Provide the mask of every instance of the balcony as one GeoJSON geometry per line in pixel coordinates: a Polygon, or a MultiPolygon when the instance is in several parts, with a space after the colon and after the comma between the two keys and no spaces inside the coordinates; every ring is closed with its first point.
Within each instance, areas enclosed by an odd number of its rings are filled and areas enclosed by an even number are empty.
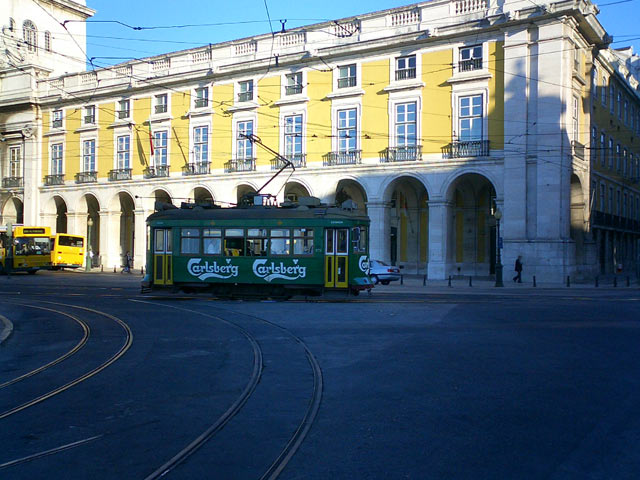
{"type": "Polygon", "coordinates": [[[144,169],[143,174],[145,179],[164,177],[169,177],[169,165],[161,165],[157,166],[151,166],[144,169]]]}
{"type": "Polygon", "coordinates": [[[302,85],[287,85],[285,88],[285,92],[287,96],[290,95],[302,94],[303,89],[302,85]]]}
{"type": "Polygon", "coordinates": [[[409,79],[415,79],[416,77],[416,68],[404,68],[406,69],[402,69],[396,70],[395,74],[395,78],[397,81],[409,79]]]}
{"type": "Polygon", "coordinates": [[[255,171],[256,166],[255,163],[256,162],[255,158],[247,158],[245,159],[239,158],[237,159],[233,159],[225,163],[224,166],[225,173],[240,172],[246,172],[255,171]]]}
{"type": "Polygon", "coordinates": [[[197,108],[204,108],[208,106],[208,99],[206,98],[197,98],[194,103],[194,107],[197,108]]]}
{"type": "Polygon", "coordinates": [[[160,114],[167,113],[167,105],[165,104],[158,104],[160,105],[155,105],[155,110],[154,108],[155,114],[160,114]]]}
{"type": "Polygon", "coordinates": [[[361,150],[352,150],[354,151],[338,152],[330,152],[323,156],[323,166],[329,166],[344,165],[361,164],[361,150]]]}
{"type": "Polygon", "coordinates": [[[418,145],[414,146],[394,147],[390,147],[380,152],[380,159],[381,163],[413,161],[422,160],[422,146],[418,145]]]}
{"type": "Polygon", "coordinates": [[[84,118],[84,124],[86,125],[95,124],[95,115],[86,115],[84,118]]]}
{"type": "Polygon", "coordinates": [[[592,217],[592,227],[606,227],[621,230],[629,230],[635,232],[640,232],[640,221],[600,211],[595,211],[592,217]]]}
{"type": "Polygon", "coordinates": [[[572,141],[571,143],[572,149],[572,153],[573,155],[581,160],[585,160],[585,149],[584,145],[576,141],[572,141]]]}
{"type": "Polygon", "coordinates": [[[24,186],[23,177],[6,177],[2,179],[2,187],[5,188],[21,188],[24,186]]]}
{"type": "Polygon", "coordinates": [[[459,72],[465,72],[477,70],[482,70],[483,58],[472,58],[474,59],[462,60],[458,62],[458,68],[459,72]]]}
{"type": "Polygon", "coordinates": [[[447,159],[456,158],[474,157],[489,156],[489,140],[477,140],[475,141],[455,141],[444,147],[442,149],[443,158],[447,159]]]}
{"type": "Polygon", "coordinates": [[[253,91],[248,91],[246,92],[242,92],[238,93],[238,102],[247,102],[253,100],[253,91]]]}
{"type": "MultiPolygon", "coordinates": [[[[285,155],[285,157],[292,163],[295,168],[302,168],[306,167],[306,154],[296,154],[292,155],[285,155]]],[[[278,158],[271,159],[271,170],[278,170],[285,165],[283,161],[278,158]]]]}
{"type": "Polygon", "coordinates": [[[355,87],[357,82],[356,81],[356,77],[345,77],[341,78],[338,78],[338,88],[342,88],[355,87]]]}
{"type": "Polygon", "coordinates": [[[64,185],[65,181],[64,178],[64,174],[56,174],[52,175],[46,175],[44,178],[44,185],[47,186],[55,186],[64,185]]]}
{"type": "Polygon", "coordinates": [[[109,181],[123,181],[132,179],[132,169],[128,168],[123,169],[114,169],[109,171],[108,178],[109,181]]]}
{"type": "Polygon", "coordinates": [[[130,117],[130,110],[121,110],[117,112],[119,120],[120,119],[126,119],[130,117]]]}
{"type": "Polygon", "coordinates": [[[210,173],[210,161],[203,161],[201,162],[195,162],[187,164],[182,167],[182,172],[183,176],[202,175],[206,175],[210,173]]]}
{"type": "Polygon", "coordinates": [[[75,183],[79,184],[92,183],[97,183],[97,172],[95,171],[89,171],[87,172],[80,172],[75,174],[75,183]]]}
{"type": "Polygon", "coordinates": [[[57,129],[62,128],[63,124],[62,119],[56,119],[52,121],[52,128],[57,129]]]}

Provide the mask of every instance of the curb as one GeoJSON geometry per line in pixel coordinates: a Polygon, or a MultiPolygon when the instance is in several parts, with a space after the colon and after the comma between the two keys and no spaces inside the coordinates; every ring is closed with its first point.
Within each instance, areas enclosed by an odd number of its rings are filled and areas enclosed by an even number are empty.
{"type": "Polygon", "coordinates": [[[13,330],[13,325],[11,321],[7,318],[1,315],[0,316],[0,321],[2,322],[3,326],[3,327],[0,331],[0,344],[2,344],[11,334],[13,330]]]}

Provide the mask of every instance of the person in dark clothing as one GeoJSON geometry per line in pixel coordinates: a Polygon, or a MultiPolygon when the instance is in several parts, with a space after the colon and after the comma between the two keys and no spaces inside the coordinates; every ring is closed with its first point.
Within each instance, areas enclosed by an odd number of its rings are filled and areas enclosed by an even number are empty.
{"type": "Polygon", "coordinates": [[[121,273],[128,272],[126,273],[131,273],[131,266],[132,258],[129,252],[127,250],[125,257],[125,264],[123,270],[122,269],[121,273]]]}
{"type": "Polygon", "coordinates": [[[522,271],[523,267],[522,260],[522,256],[518,256],[515,263],[515,267],[516,275],[513,279],[513,281],[518,283],[522,283],[521,276],[522,271]]]}

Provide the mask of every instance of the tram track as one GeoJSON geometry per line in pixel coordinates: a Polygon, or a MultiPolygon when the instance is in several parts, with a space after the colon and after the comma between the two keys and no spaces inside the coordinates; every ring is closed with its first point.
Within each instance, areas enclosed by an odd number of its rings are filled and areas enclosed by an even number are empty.
{"type": "Polygon", "coordinates": [[[18,382],[42,372],[60,363],[75,354],[86,345],[90,335],[90,328],[87,323],[75,316],[62,311],[40,306],[12,302],[13,305],[17,305],[29,308],[34,308],[59,314],[67,317],[79,324],[83,331],[82,339],[71,349],[62,355],[51,361],[37,368],[23,374],[17,377],[0,384],[0,389],[5,388],[18,382]]]}
{"type": "MultiPolygon", "coordinates": [[[[83,382],[99,373],[111,365],[123,356],[131,346],[133,341],[133,335],[129,326],[122,320],[106,312],[86,307],[55,302],[35,300],[41,303],[86,311],[108,318],[118,324],[125,332],[125,340],[118,350],[105,361],[94,368],[56,388],[3,412],[0,412],[0,420],[22,411],[30,407],[38,404],[63,392],[83,382]]],[[[63,359],[56,359],[55,364],[62,362],[77,352],[79,348],[71,354],[66,354],[63,359]]],[[[34,373],[30,372],[28,376],[32,376],[42,371],[44,367],[49,368],[54,365],[47,364],[34,373]]],[[[27,306],[26,305],[14,302],[8,302],[15,305],[27,306]]],[[[45,307],[40,307],[32,305],[27,305],[30,307],[47,309],[45,307]]],[[[19,379],[14,379],[10,383],[16,383],[19,379]]],[[[86,345],[87,337],[82,346],[86,345]]],[[[65,314],[64,312],[58,311],[60,313],[65,314]]],[[[18,377],[21,380],[25,379],[18,377]]]]}
{"type": "MultiPolygon", "coordinates": [[[[224,413],[208,428],[168,461],[144,479],[153,480],[163,477],[203,446],[230,421],[233,417],[237,415],[253,393],[262,376],[263,368],[263,352],[256,338],[249,332],[234,321],[227,320],[219,316],[191,309],[169,305],[165,305],[169,308],[210,318],[224,323],[234,328],[245,336],[252,345],[254,353],[254,368],[250,379],[242,393],[224,413]]],[[[299,448],[308,434],[318,413],[322,397],[323,385],[322,372],[318,361],[305,343],[301,339],[285,328],[261,318],[236,312],[225,310],[236,317],[241,316],[264,323],[285,333],[303,348],[308,362],[312,368],[313,378],[313,390],[304,415],[297,427],[279,454],[260,477],[260,480],[273,480],[277,479],[299,448]]],[[[154,302],[134,299],[129,299],[134,302],[154,305],[154,302]]]]}

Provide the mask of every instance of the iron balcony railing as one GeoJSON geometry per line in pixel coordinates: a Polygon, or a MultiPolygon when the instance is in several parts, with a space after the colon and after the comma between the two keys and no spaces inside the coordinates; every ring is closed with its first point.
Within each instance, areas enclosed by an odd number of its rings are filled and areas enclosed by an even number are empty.
{"type": "Polygon", "coordinates": [[[130,117],[130,110],[126,109],[128,110],[119,110],[118,113],[118,118],[121,119],[125,119],[130,117]]]}
{"type": "Polygon", "coordinates": [[[52,121],[52,128],[62,128],[63,124],[62,119],[56,119],[52,121]]]}
{"type": "Polygon", "coordinates": [[[128,168],[122,169],[113,169],[109,171],[108,178],[109,181],[115,181],[132,180],[132,169],[128,168]]]}
{"type": "Polygon", "coordinates": [[[286,95],[290,95],[301,94],[303,89],[302,85],[288,85],[285,87],[285,91],[286,95]]]}
{"type": "Polygon", "coordinates": [[[416,78],[416,68],[404,68],[406,69],[402,69],[396,70],[395,75],[395,79],[397,80],[414,79],[416,78]]]}
{"type": "Polygon", "coordinates": [[[413,146],[389,147],[381,152],[380,160],[382,163],[395,162],[414,161],[421,160],[422,156],[422,146],[418,145],[413,146]]]}
{"type": "Polygon", "coordinates": [[[208,99],[206,98],[197,98],[195,101],[195,108],[203,108],[208,106],[208,99]]]}
{"type": "Polygon", "coordinates": [[[95,122],[95,115],[86,115],[84,118],[84,123],[87,124],[94,124],[95,122]]]}
{"type": "Polygon", "coordinates": [[[252,91],[242,92],[238,93],[238,101],[241,102],[245,102],[253,100],[253,91],[251,90],[252,91]]]}
{"type": "MultiPolygon", "coordinates": [[[[306,167],[306,154],[295,154],[293,155],[285,155],[284,157],[288,159],[292,163],[295,168],[302,168],[306,167]]],[[[284,162],[277,158],[271,159],[271,170],[278,170],[284,166],[284,162]]]]}
{"type": "Polygon", "coordinates": [[[476,141],[455,141],[442,148],[443,158],[455,158],[474,157],[489,156],[489,140],[478,140],[476,141]]]}
{"type": "Polygon", "coordinates": [[[146,178],[169,177],[169,165],[160,165],[158,166],[152,166],[145,168],[143,172],[144,178],[146,178]]]}
{"type": "Polygon", "coordinates": [[[2,184],[3,188],[19,188],[23,187],[23,177],[6,177],[2,179],[2,184]]]}
{"type": "Polygon", "coordinates": [[[202,161],[200,162],[193,162],[183,166],[182,171],[183,176],[200,175],[206,175],[210,173],[210,161],[202,161]]]}
{"type": "Polygon", "coordinates": [[[224,169],[226,173],[237,172],[244,172],[255,171],[256,167],[256,163],[255,158],[237,158],[229,161],[224,164],[224,169]]]}
{"type": "Polygon", "coordinates": [[[592,217],[592,227],[605,227],[623,230],[629,230],[635,232],[640,232],[640,221],[612,214],[599,211],[595,211],[592,217]]]}
{"type": "Polygon", "coordinates": [[[338,81],[338,88],[343,88],[352,87],[356,86],[356,77],[351,76],[353,77],[347,77],[339,78],[338,81]]]}
{"type": "Polygon", "coordinates": [[[167,111],[167,105],[165,104],[158,104],[160,105],[155,105],[155,110],[154,110],[156,114],[160,114],[168,112],[167,111]]]}
{"type": "Polygon", "coordinates": [[[97,183],[97,172],[95,171],[88,171],[86,172],[80,172],[75,174],[75,181],[77,184],[90,183],[97,183]]]}
{"type": "Polygon", "coordinates": [[[65,181],[64,178],[64,174],[55,174],[51,175],[46,175],[44,179],[44,182],[45,186],[49,186],[64,185],[65,181]]]}
{"type": "Polygon", "coordinates": [[[586,159],[585,158],[585,149],[584,145],[579,142],[575,141],[571,141],[572,149],[572,154],[582,160],[586,159]]]}
{"type": "Polygon", "coordinates": [[[460,72],[464,72],[482,69],[483,59],[481,58],[472,58],[474,59],[462,60],[459,61],[458,68],[460,72]]]}
{"type": "Polygon", "coordinates": [[[361,163],[361,150],[351,150],[353,151],[339,152],[329,152],[323,156],[323,166],[329,166],[342,165],[357,164],[361,163]]]}

